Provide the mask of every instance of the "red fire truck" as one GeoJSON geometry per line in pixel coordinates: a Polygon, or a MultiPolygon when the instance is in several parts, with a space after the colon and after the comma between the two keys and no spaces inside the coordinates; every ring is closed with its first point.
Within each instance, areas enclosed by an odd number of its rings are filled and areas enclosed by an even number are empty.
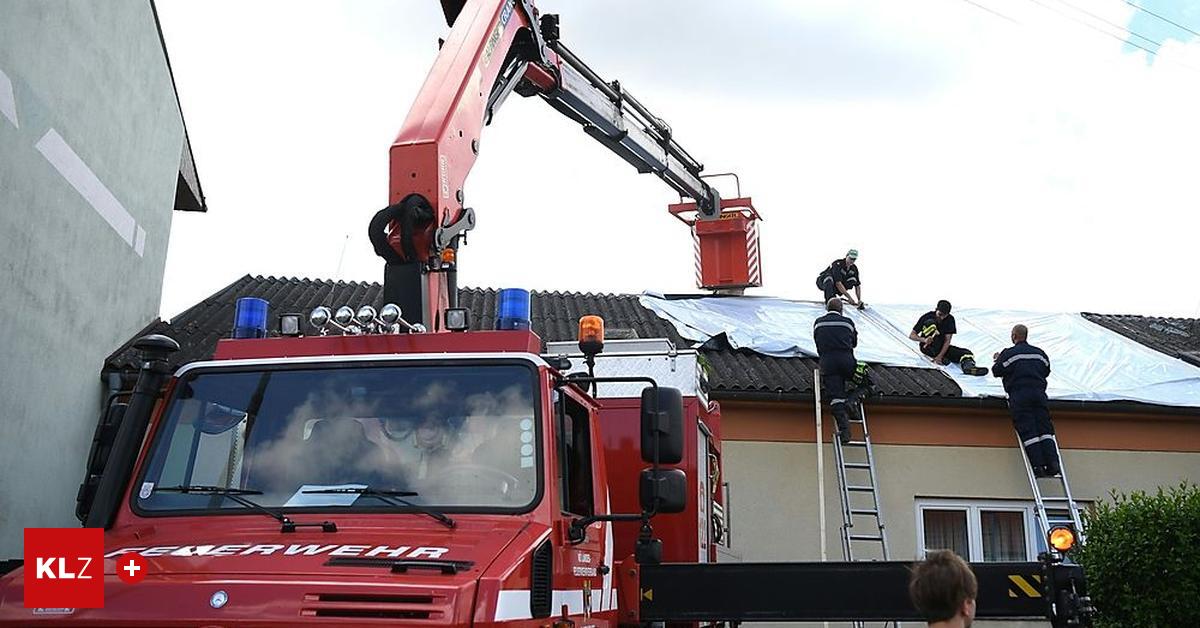
{"type": "MultiPolygon", "coordinates": [[[[653,172],[686,198],[671,211],[691,211],[704,287],[730,289],[758,284],[757,249],[748,239],[755,216],[747,198],[724,203],[664,123],[615,83],[604,82],[559,41],[557,16],[539,15],[528,0],[442,0],[451,32],[391,152],[391,204],[371,221],[372,242],[386,265],[384,307],[317,308],[309,317],[313,333],[302,335],[298,319],[280,320],[281,337],[265,337],[265,312],[252,300],[236,316],[234,339],[221,340],[212,360],[170,368],[166,358],[179,345],[162,335],[139,339],[142,367],[132,392],[111,404],[99,427],[78,504],[84,526],[105,529],[105,606],[99,609],[24,608],[25,568],[0,577],[0,625],[186,626],[371,624],[589,627],[651,623],[916,619],[906,595],[907,563],[729,563],[717,561],[728,519],[718,482],[722,468],[719,407],[705,397],[704,375],[694,352],[659,341],[605,341],[602,320],[582,317],[578,345],[546,346],[529,328],[528,292],[502,291],[496,320],[472,327],[468,311],[456,306],[456,252],[475,216],[463,203],[462,184],[479,148],[479,132],[509,92],[541,97],[642,172],[653,172]],[[119,581],[116,569],[133,554],[146,560],[146,577],[136,585],[119,581]]],[[[1086,594],[1080,568],[1047,558],[1046,562],[977,565],[979,617],[1050,617],[1059,625],[1085,625],[1086,594]],[[1044,597],[1009,597],[1013,577],[1042,584],[1044,597]]]]}

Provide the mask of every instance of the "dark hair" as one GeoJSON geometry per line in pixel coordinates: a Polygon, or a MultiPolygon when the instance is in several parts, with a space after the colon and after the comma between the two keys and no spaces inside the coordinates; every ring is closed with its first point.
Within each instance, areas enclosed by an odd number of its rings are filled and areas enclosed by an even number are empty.
{"type": "Polygon", "coordinates": [[[949,620],[955,616],[966,600],[974,600],[977,596],[977,580],[970,567],[961,557],[949,550],[938,550],[929,553],[924,561],[917,563],[913,569],[909,584],[909,592],[911,600],[918,611],[929,623],[949,620]]]}
{"type": "Polygon", "coordinates": [[[938,300],[936,310],[944,313],[949,314],[951,310],[951,303],[947,300],[938,300]]]}

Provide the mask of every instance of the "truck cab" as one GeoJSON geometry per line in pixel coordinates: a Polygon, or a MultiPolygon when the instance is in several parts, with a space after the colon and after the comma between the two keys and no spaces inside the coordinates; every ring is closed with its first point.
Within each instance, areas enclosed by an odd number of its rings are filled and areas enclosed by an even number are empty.
{"type": "MultiPolygon", "coordinates": [[[[640,544],[655,543],[664,560],[715,561],[720,509],[714,474],[719,465],[719,409],[704,398],[695,354],[649,344],[592,358],[591,382],[579,357],[547,352],[537,335],[527,330],[434,333],[386,333],[222,340],[212,360],[184,365],[166,379],[142,434],[136,434],[137,450],[104,532],[104,608],[24,609],[22,592],[27,569],[0,577],[0,625],[315,625],[346,622],[426,625],[573,622],[599,626],[618,622],[619,586],[614,568],[640,544]],[[116,571],[129,554],[145,559],[145,578],[134,585],[119,580],[116,571]],[[617,382],[638,364],[666,373],[666,380],[617,382]],[[664,470],[645,470],[652,449],[662,454],[664,470]],[[686,396],[666,385],[683,384],[686,396]]],[[[104,473],[120,473],[119,464],[109,463],[104,473]]],[[[122,422],[137,424],[128,410],[122,422]]]]}

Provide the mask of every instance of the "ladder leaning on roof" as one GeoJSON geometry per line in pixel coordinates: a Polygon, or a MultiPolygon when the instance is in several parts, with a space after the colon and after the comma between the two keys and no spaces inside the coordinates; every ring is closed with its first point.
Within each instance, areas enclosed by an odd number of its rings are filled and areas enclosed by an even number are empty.
{"type": "MultiPolygon", "coordinates": [[[[834,450],[842,516],[841,538],[844,560],[848,562],[859,560],[889,560],[889,552],[880,493],[878,487],[874,455],[862,399],[856,398],[848,404],[851,408],[849,423],[851,438],[849,444],[843,445],[837,436],[835,427],[832,439],[834,450]],[[865,556],[861,553],[855,558],[855,549],[860,548],[864,551],[872,546],[877,550],[877,556],[865,556]],[[863,499],[855,500],[856,495],[863,496],[870,495],[870,500],[863,499]],[[859,524],[859,531],[854,530],[856,520],[859,524]],[[856,435],[855,425],[859,426],[860,434],[856,435]]],[[[821,414],[820,397],[819,391],[815,396],[817,413],[821,414]]],[[[820,384],[819,369],[814,375],[814,382],[820,384]]],[[[852,624],[857,627],[865,626],[863,622],[857,621],[852,624]]],[[[901,626],[900,622],[889,622],[897,628],[901,626]]],[[[824,435],[818,434],[819,442],[824,435]]]]}
{"type": "Polygon", "coordinates": [[[880,495],[878,488],[874,454],[866,419],[865,409],[858,405],[859,412],[851,412],[850,424],[851,440],[845,445],[835,436],[833,442],[843,517],[842,536],[843,554],[845,561],[855,561],[855,548],[862,548],[858,560],[889,560],[889,551],[880,495]],[[864,556],[861,552],[873,545],[879,550],[879,558],[864,556]],[[871,499],[855,499],[855,495],[867,496],[871,499]],[[857,424],[861,433],[855,434],[857,424]]]}
{"type": "Polygon", "coordinates": [[[1056,454],[1059,459],[1059,475],[1039,478],[1034,472],[1020,435],[1016,434],[1017,443],[1034,497],[1036,506],[1035,513],[1043,542],[1047,539],[1050,529],[1063,524],[1071,526],[1080,542],[1085,539],[1079,508],[1071,493],[1068,481],[1065,462],[1061,450],[1056,447],[1056,454]],[[1044,494],[1039,481],[1049,484],[1052,494],[1044,494]],[[1057,514],[1065,510],[1065,515],[1057,514]]]}

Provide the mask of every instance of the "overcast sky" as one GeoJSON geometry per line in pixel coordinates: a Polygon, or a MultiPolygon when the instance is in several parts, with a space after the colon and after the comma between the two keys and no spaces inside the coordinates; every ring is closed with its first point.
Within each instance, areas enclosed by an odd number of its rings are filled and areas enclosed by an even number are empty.
{"type": "MultiPolygon", "coordinates": [[[[763,0],[736,3],[686,0],[540,0],[542,11],[561,13],[562,40],[606,79],[617,79],[673,127],[680,142],[712,172],[736,171],[762,215],[764,287],[750,293],[815,300],[816,273],[851,246],[858,248],[867,302],[932,304],[941,297],[972,307],[1200,316],[1200,175],[1200,39],[1120,0],[763,0]]],[[[168,319],[246,274],[381,282],[383,265],[367,241],[367,220],[387,202],[387,152],[448,30],[434,0],[201,2],[196,0],[158,0],[158,7],[209,213],[174,215],[161,312],[168,319]]],[[[460,282],[465,286],[596,292],[695,291],[692,246],[688,230],[665,212],[675,197],[657,178],[635,172],[542,101],[512,97],[483,134],[481,152],[464,192],[479,221],[460,257],[460,282]]],[[[1200,0],[1140,0],[1143,7],[1200,32],[1200,0]]]]}

